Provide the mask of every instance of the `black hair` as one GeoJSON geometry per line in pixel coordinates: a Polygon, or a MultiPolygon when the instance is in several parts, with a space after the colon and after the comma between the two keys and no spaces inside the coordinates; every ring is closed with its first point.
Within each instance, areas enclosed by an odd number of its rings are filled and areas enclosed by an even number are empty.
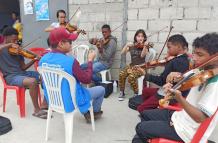
{"type": "Polygon", "coordinates": [[[137,39],[136,38],[139,33],[142,33],[144,37],[144,41],[143,41],[144,43],[147,39],[147,36],[144,30],[142,29],[138,29],[140,30],[137,30],[134,36],[134,43],[137,43],[137,39]]]}
{"type": "Polygon", "coordinates": [[[57,11],[56,15],[57,19],[59,17],[59,13],[64,13],[66,16],[66,12],[63,10],[61,9],[57,11]]]}
{"type": "Polygon", "coordinates": [[[12,27],[6,27],[3,31],[3,36],[9,36],[14,35],[18,35],[18,31],[12,27]]]}
{"type": "Polygon", "coordinates": [[[184,49],[188,48],[188,43],[183,35],[179,34],[175,34],[175,35],[170,36],[168,40],[168,42],[171,42],[175,44],[180,44],[183,48],[184,49]]]}
{"type": "Polygon", "coordinates": [[[201,48],[205,50],[211,55],[216,54],[218,51],[218,34],[216,33],[209,33],[207,34],[206,34],[201,37],[197,37],[194,41],[192,45],[193,45],[193,48],[201,48]]]}
{"type": "Polygon", "coordinates": [[[12,11],[13,12],[10,14],[15,14],[16,17],[20,17],[19,16],[18,12],[12,11]]]}
{"type": "Polygon", "coordinates": [[[106,24],[105,23],[102,27],[102,29],[105,28],[109,29],[110,30],[111,30],[110,25],[106,24]]]}
{"type": "Polygon", "coordinates": [[[47,39],[47,44],[50,48],[51,45],[49,40],[49,36],[47,39]]]}

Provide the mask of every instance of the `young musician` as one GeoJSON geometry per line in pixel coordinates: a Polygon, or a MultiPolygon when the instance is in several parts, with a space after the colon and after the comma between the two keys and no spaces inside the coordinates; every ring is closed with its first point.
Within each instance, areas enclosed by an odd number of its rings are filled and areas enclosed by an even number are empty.
{"type": "MultiPolygon", "coordinates": [[[[82,70],[78,61],[74,58],[70,56],[65,55],[72,50],[72,46],[71,46],[73,39],[74,41],[74,36],[73,34],[68,32],[63,28],[60,27],[55,29],[50,32],[49,39],[50,44],[52,51],[53,52],[48,53],[42,57],[39,63],[40,66],[46,66],[60,68],[62,69],[76,78],[76,96],[78,103],[77,105],[79,109],[84,115],[84,116],[87,121],[87,122],[91,122],[91,120],[90,115],[88,110],[90,106],[90,100],[92,100],[93,109],[94,111],[95,119],[100,118],[103,113],[102,109],[101,111],[101,106],[104,98],[105,90],[102,86],[97,86],[90,88],[84,88],[80,83],[80,82],[86,84],[90,83],[91,81],[93,70],[93,61],[95,57],[95,53],[94,52],[90,52],[88,56],[88,66],[86,70],[82,70]]],[[[71,97],[68,84],[64,83],[63,83],[62,87],[63,91],[63,100],[65,107],[65,111],[68,112],[72,112],[74,108],[71,97]]],[[[45,94],[46,98],[48,96],[45,94]]]]}
{"type": "MultiPolygon", "coordinates": [[[[99,54],[99,58],[95,61],[94,60],[93,67],[93,71],[92,80],[96,83],[100,82],[101,81],[101,77],[97,74],[101,71],[111,68],[111,67],[113,63],[117,47],[117,41],[116,37],[112,36],[111,33],[111,29],[109,25],[105,24],[106,25],[103,25],[101,29],[102,31],[103,39],[98,39],[94,38],[90,39],[90,43],[96,45],[98,49],[99,54]]],[[[87,63],[83,64],[81,66],[82,69],[86,69],[87,67],[87,63]]]]}
{"type": "MultiPolygon", "coordinates": [[[[163,94],[162,96],[158,94],[157,95],[158,88],[147,88],[146,85],[146,81],[152,82],[160,86],[163,86],[166,82],[167,75],[172,72],[180,72],[182,73],[188,70],[189,68],[189,59],[187,53],[188,44],[186,40],[182,35],[178,34],[171,36],[168,40],[167,44],[168,52],[168,56],[172,56],[176,57],[174,58],[167,63],[166,64],[164,70],[159,76],[150,74],[146,74],[144,80],[144,86],[142,94],[142,97],[144,101],[142,104],[137,107],[137,109],[140,113],[141,112],[146,109],[153,109],[158,107],[158,100],[161,98],[163,98],[163,94]]],[[[187,95],[187,92],[184,92],[184,96],[187,95]]]]}
{"type": "MultiPolygon", "coordinates": [[[[173,111],[165,109],[163,110],[159,109],[147,110],[141,113],[141,117],[142,121],[136,126],[136,136],[133,138],[132,143],[147,143],[148,139],[155,138],[165,138],[173,140],[186,142],[190,142],[199,126],[206,118],[210,117],[214,114],[218,107],[218,89],[217,91],[218,83],[218,67],[217,60],[210,62],[205,66],[201,68],[204,70],[215,69],[215,75],[204,83],[198,86],[192,87],[186,99],[182,95],[180,91],[172,89],[172,84],[168,83],[164,85],[165,93],[168,94],[174,94],[175,99],[179,102],[183,109],[182,111],[173,111]]],[[[204,62],[209,60],[212,56],[218,53],[218,34],[214,33],[210,33],[203,36],[194,40],[193,45],[194,50],[193,59],[196,65],[198,65],[204,62]]],[[[205,133],[205,139],[200,141],[205,142],[209,135],[205,133]]],[[[215,124],[214,126],[209,126],[209,130],[215,128],[215,124]]],[[[174,78],[178,78],[177,74],[174,78]]]]}
{"type": "Polygon", "coordinates": [[[124,89],[125,91],[125,83],[127,77],[129,82],[133,90],[135,95],[138,95],[138,88],[137,79],[141,76],[145,74],[145,70],[139,67],[135,68],[133,67],[137,65],[144,64],[145,62],[145,57],[148,52],[148,48],[147,37],[144,30],[140,29],[136,31],[133,44],[126,44],[124,48],[122,49],[121,54],[125,54],[130,51],[131,61],[130,65],[127,65],[119,74],[119,79],[120,95],[118,99],[119,101],[123,101],[125,96],[124,89]],[[143,45],[142,47],[137,45],[143,45]]]}
{"type": "Polygon", "coordinates": [[[55,28],[61,27],[65,27],[66,19],[66,12],[63,10],[58,10],[56,14],[56,16],[58,20],[58,22],[53,22],[50,26],[45,29],[45,32],[50,32],[55,28]]]}
{"type": "Polygon", "coordinates": [[[24,57],[19,55],[11,55],[9,52],[9,48],[13,48],[17,50],[17,52],[20,48],[20,47],[17,43],[18,38],[18,34],[17,30],[11,27],[8,27],[3,31],[4,41],[0,46],[0,69],[7,83],[7,84],[12,85],[29,88],[29,92],[32,99],[34,110],[33,116],[45,119],[47,117],[47,113],[40,109],[38,102],[38,89],[39,75],[37,72],[33,71],[26,71],[38,58],[32,59],[29,63],[25,64],[24,61],[24,57]]]}

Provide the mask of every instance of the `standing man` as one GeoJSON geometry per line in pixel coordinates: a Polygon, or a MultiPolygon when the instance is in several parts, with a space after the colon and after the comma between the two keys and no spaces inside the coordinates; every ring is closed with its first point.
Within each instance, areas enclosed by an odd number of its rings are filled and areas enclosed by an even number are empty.
{"type": "MultiPolygon", "coordinates": [[[[117,47],[117,38],[111,35],[111,30],[109,25],[106,24],[102,26],[102,32],[103,38],[101,39],[92,38],[89,42],[92,44],[97,46],[99,54],[99,56],[98,60],[94,61],[93,66],[93,71],[92,80],[96,83],[100,82],[101,81],[101,77],[99,77],[98,73],[104,70],[111,68],[111,67],[113,63],[117,47]]],[[[82,69],[86,69],[88,64],[86,63],[84,64],[82,64],[81,67],[82,69]]]]}

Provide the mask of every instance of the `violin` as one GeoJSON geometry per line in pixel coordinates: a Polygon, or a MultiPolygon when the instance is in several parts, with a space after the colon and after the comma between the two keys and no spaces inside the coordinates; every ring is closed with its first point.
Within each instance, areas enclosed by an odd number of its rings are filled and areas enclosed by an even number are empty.
{"type": "Polygon", "coordinates": [[[64,26],[68,32],[72,33],[76,31],[77,32],[82,34],[85,35],[87,34],[85,30],[80,29],[76,26],[72,25],[69,23],[64,22],[66,23],[61,23],[60,26],[64,26]]]}
{"type": "Polygon", "coordinates": [[[155,60],[150,62],[144,63],[146,64],[137,65],[133,66],[130,70],[129,68],[127,72],[129,73],[132,73],[134,69],[141,68],[147,69],[152,68],[154,68],[158,66],[164,66],[166,63],[175,58],[174,56],[168,56],[170,57],[166,57],[162,60],[155,60]]]}
{"type": "Polygon", "coordinates": [[[147,44],[137,43],[133,45],[135,47],[139,49],[143,49],[145,47],[149,48],[148,49],[153,47],[154,45],[154,44],[150,42],[147,44]]]}
{"type": "Polygon", "coordinates": [[[110,39],[109,38],[105,39],[100,38],[102,39],[92,38],[92,40],[91,38],[89,42],[94,45],[96,45],[97,48],[102,48],[103,45],[107,45],[109,43],[110,39]]]}
{"type": "MultiPolygon", "coordinates": [[[[204,83],[209,79],[217,75],[218,75],[218,68],[213,68],[215,69],[204,70],[206,71],[201,71],[197,70],[197,72],[193,70],[191,71],[193,72],[188,72],[190,73],[180,81],[174,86],[173,87],[172,89],[176,90],[185,91],[193,87],[200,85],[204,83]]],[[[169,100],[174,98],[174,96],[175,95],[171,94],[166,96],[164,97],[166,98],[159,100],[159,105],[165,107],[169,105],[169,100]]]]}
{"type": "Polygon", "coordinates": [[[159,66],[163,66],[170,61],[176,57],[174,56],[171,56],[167,57],[163,58],[165,59],[159,60],[154,60],[150,62],[145,63],[140,65],[136,65],[136,67],[147,68],[145,69],[153,68],[159,66]]]}
{"type": "Polygon", "coordinates": [[[23,49],[19,49],[11,47],[8,49],[9,54],[14,55],[20,55],[26,58],[30,59],[34,59],[40,56],[38,56],[38,55],[28,50],[23,49]]]}

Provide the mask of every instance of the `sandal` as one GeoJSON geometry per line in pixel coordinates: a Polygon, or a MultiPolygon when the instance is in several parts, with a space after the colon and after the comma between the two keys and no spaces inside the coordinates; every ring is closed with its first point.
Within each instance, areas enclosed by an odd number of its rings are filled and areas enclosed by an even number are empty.
{"type": "Polygon", "coordinates": [[[41,110],[48,110],[48,107],[43,107],[41,108],[39,109],[41,110]]]}
{"type": "Polygon", "coordinates": [[[44,110],[40,110],[36,113],[33,113],[32,115],[39,118],[43,119],[47,119],[47,112],[43,111],[44,110]]]}

